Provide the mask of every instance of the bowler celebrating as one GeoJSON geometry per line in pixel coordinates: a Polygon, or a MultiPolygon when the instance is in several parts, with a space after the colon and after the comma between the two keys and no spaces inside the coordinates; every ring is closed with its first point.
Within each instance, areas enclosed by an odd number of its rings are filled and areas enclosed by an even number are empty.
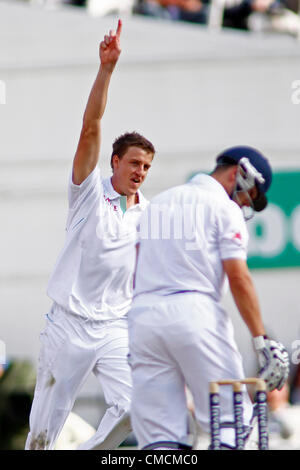
{"type": "Polygon", "coordinates": [[[54,303],[47,316],[45,328],[41,335],[41,347],[35,393],[30,418],[30,432],[27,439],[26,449],[53,449],[58,436],[81,388],[90,373],[94,373],[101,385],[108,408],[95,435],[86,443],[81,445],[80,449],[109,448],[119,445],[131,430],[128,414],[131,395],[131,376],[127,361],[128,345],[127,321],[126,316],[131,304],[135,253],[136,229],[141,213],[148,204],[139,189],[146,177],[155,152],[153,145],[137,132],[126,133],[114,141],[111,159],[113,174],[111,178],[102,179],[97,165],[101,141],[101,121],[105,110],[110,79],[121,52],[120,40],[122,24],[120,20],[116,32],[111,31],[100,44],[100,68],[90,94],[84,115],[82,128],[69,183],[69,209],[65,244],[56,264],[48,286],[48,294],[54,303]],[[113,442],[109,438],[113,433],[113,442]]]}

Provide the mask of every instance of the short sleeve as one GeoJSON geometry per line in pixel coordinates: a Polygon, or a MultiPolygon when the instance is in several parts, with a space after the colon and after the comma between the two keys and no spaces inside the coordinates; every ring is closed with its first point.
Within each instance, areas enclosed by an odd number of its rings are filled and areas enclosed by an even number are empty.
{"type": "Polygon", "coordinates": [[[229,203],[221,206],[217,216],[218,226],[218,239],[220,254],[222,260],[233,258],[243,259],[246,260],[247,256],[247,249],[249,236],[242,211],[235,202],[231,201],[229,203]]]}
{"type": "Polygon", "coordinates": [[[68,197],[69,203],[69,208],[72,209],[77,205],[80,205],[87,196],[94,190],[97,192],[97,190],[102,189],[99,167],[97,165],[95,168],[81,184],[79,185],[74,184],[72,180],[72,170],[69,177],[68,197]]]}
{"type": "Polygon", "coordinates": [[[94,170],[90,173],[86,179],[79,185],[74,184],[72,180],[72,171],[69,177],[68,195],[69,207],[69,211],[67,225],[67,230],[73,221],[78,219],[79,215],[82,218],[86,217],[89,210],[93,205],[96,200],[100,198],[103,193],[103,188],[100,174],[99,167],[96,166],[94,170]]]}

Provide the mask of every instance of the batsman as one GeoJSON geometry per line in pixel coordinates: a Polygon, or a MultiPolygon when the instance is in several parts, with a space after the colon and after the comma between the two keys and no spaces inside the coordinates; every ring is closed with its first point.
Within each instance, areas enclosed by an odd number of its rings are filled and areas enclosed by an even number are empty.
{"type": "MultiPolygon", "coordinates": [[[[183,449],[188,447],[188,416],[185,391],[186,384],[193,395],[196,418],[202,429],[208,433],[210,428],[208,395],[210,382],[226,379],[240,380],[244,378],[242,359],[235,342],[233,327],[229,316],[222,306],[221,301],[227,279],[238,309],[252,336],[254,350],[260,363],[259,376],[265,380],[269,390],[281,389],[288,377],[289,365],[288,353],[283,345],[267,337],[262,318],[258,299],[246,261],[248,236],[245,220],[267,207],[266,194],[272,182],[272,171],[268,159],[258,150],[247,146],[239,146],[226,149],[218,155],[215,168],[210,175],[198,174],[186,184],[172,188],[155,197],[141,218],[140,239],[135,281],[134,300],[129,316],[130,363],[132,368],[133,390],[131,411],[133,428],[142,449],[183,449]]],[[[235,435],[231,388],[222,387],[220,392],[221,408],[221,447],[233,449],[235,445],[235,435]]],[[[250,435],[253,407],[245,387],[243,391],[245,434],[250,435]]]]}

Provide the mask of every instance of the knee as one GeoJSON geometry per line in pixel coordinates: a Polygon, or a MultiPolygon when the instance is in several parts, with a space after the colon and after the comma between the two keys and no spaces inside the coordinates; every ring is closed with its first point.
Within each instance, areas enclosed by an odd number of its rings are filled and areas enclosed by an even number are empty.
{"type": "Polygon", "coordinates": [[[124,396],[120,399],[116,400],[109,404],[109,408],[116,417],[120,417],[125,414],[128,413],[129,415],[131,408],[131,400],[129,396],[124,396]]]}
{"type": "Polygon", "coordinates": [[[130,403],[126,404],[127,403],[123,404],[122,402],[122,405],[118,404],[112,406],[108,408],[109,413],[115,417],[115,418],[122,419],[126,417],[130,416],[130,403]]]}

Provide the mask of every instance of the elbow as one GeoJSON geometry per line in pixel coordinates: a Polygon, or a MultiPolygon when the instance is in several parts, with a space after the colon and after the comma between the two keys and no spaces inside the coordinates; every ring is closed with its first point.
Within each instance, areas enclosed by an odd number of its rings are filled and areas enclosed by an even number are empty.
{"type": "Polygon", "coordinates": [[[96,120],[85,122],[84,120],[83,124],[80,137],[81,140],[88,140],[93,139],[99,135],[100,133],[100,121],[96,120]]]}

